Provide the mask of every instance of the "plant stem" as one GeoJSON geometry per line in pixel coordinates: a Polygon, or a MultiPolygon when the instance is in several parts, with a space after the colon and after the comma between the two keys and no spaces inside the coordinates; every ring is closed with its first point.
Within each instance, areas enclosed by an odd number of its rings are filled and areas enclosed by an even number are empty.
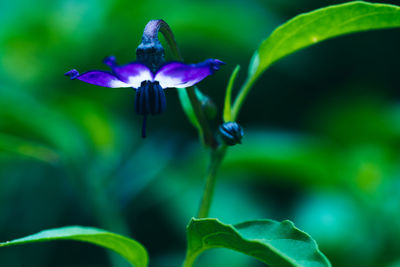
{"type": "Polygon", "coordinates": [[[223,160],[226,153],[227,147],[223,146],[218,149],[213,149],[211,152],[211,159],[206,180],[206,183],[198,215],[198,218],[204,218],[208,217],[212,201],[214,191],[215,187],[216,179],[217,172],[223,160]]]}
{"type": "MultiPolygon", "coordinates": [[[[197,96],[196,97],[195,87],[186,88],[186,92],[190,101],[193,110],[199,123],[200,129],[200,136],[204,144],[212,148],[216,148],[218,144],[210,127],[207,120],[201,105],[201,103],[197,96]]],[[[170,48],[173,56],[175,60],[183,61],[183,57],[182,57],[177,45],[172,31],[169,26],[165,21],[161,20],[152,20],[146,25],[143,36],[147,36],[144,38],[157,38],[158,33],[161,32],[162,33],[170,48]]]]}
{"type": "MultiPolygon", "coordinates": [[[[227,150],[227,145],[219,146],[215,136],[212,131],[203,109],[200,101],[196,94],[196,87],[186,88],[186,93],[190,101],[191,107],[199,125],[199,133],[203,143],[211,148],[211,158],[207,176],[206,183],[198,215],[199,218],[204,218],[208,216],[212,201],[216,180],[217,172],[223,160],[227,150]]],[[[174,59],[183,61],[183,58],[180,53],[173,34],[170,28],[166,22],[162,20],[152,20],[145,27],[143,38],[157,39],[158,33],[161,32],[164,36],[171,50],[174,59]]],[[[196,257],[186,258],[183,267],[191,267],[196,257]]]]}
{"type": "Polygon", "coordinates": [[[204,250],[201,250],[197,251],[197,253],[190,255],[192,256],[186,255],[185,261],[183,263],[182,267],[192,267],[198,255],[200,255],[203,251],[204,250]]]}
{"type": "MultiPolygon", "coordinates": [[[[207,217],[209,212],[215,185],[216,174],[222,161],[226,151],[226,147],[224,146],[218,149],[218,143],[211,129],[195,91],[196,87],[186,88],[186,92],[190,101],[194,113],[199,123],[200,133],[203,143],[211,147],[211,160],[206,182],[206,186],[200,208],[199,217],[207,217]]],[[[172,52],[174,59],[183,61],[183,58],[180,53],[172,31],[167,23],[162,20],[152,20],[146,25],[143,36],[143,39],[149,39],[156,40],[158,37],[158,33],[161,32],[166,40],[172,52]]]]}
{"type": "Polygon", "coordinates": [[[193,257],[189,257],[191,258],[186,257],[184,262],[183,263],[182,267],[192,267],[195,259],[197,258],[193,257]]]}
{"type": "MultiPolygon", "coordinates": [[[[211,149],[211,155],[210,164],[208,169],[205,188],[203,194],[203,196],[198,214],[198,218],[204,218],[208,217],[213,197],[215,188],[217,172],[222,163],[227,151],[227,146],[224,145],[216,149],[211,149]]],[[[187,253],[184,261],[182,267],[192,267],[198,255],[202,253],[199,250],[198,253],[190,255],[187,253]]]]}

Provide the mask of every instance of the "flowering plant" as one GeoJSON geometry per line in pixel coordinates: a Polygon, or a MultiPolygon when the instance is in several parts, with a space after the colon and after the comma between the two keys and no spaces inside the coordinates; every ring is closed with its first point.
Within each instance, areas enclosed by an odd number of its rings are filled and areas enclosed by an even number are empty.
{"type": "MultiPolygon", "coordinates": [[[[169,62],[164,64],[154,72],[146,65],[146,63],[150,66],[154,65],[154,61],[148,62],[133,62],[119,67],[114,57],[108,57],[103,61],[112,68],[112,72],[100,71],[90,71],[80,74],[75,68],[64,74],[72,79],[77,79],[92,84],[105,87],[116,88],[131,88],[135,89],[136,93],[135,109],[136,113],[144,116],[142,131],[142,137],[146,136],[145,130],[147,114],[156,115],[165,111],[166,103],[164,89],[169,88],[185,88],[193,86],[217,70],[223,62],[215,59],[209,59],[197,64],[186,65],[180,62],[169,62]]],[[[158,63],[161,60],[156,59],[158,63]]]]}
{"type": "MultiPolygon", "coordinates": [[[[142,137],[146,136],[146,119],[148,115],[156,115],[162,113],[166,107],[165,88],[180,88],[178,91],[183,109],[189,120],[197,129],[202,143],[210,153],[210,162],[206,177],[204,190],[198,213],[187,225],[187,249],[183,267],[192,267],[199,255],[212,248],[225,248],[241,252],[272,266],[331,266],[330,262],[319,249],[317,243],[306,233],[296,228],[292,222],[287,220],[280,222],[269,219],[254,220],[234,225],[224,223],[216,218],[210,218],[209,213],[214,193],[218,171],[230,146],[240,144],[245,132],[237,122],[243,103],[256,81],[271,64],[296,51],[327,39],[346,34],[368,30],[400,27],[400,7],[392,5],[374,4],[363,2],[352,2],[328,7],[298,16],[279,27],[266,39],[261,44],[252,57],[246,79],[232,102],[232,94],[239,68],[235,68],[227,84],[222,121],[216,130],[212,123],[213,117],[206,114],[206,107],[202,102],[202,98],[207,98],[195,85],[219,69],[223,62],[216,59],[209,59],[197,64],[184,64],[171,30],[163,20],[151,20],[145,28],[141,43],[136,51],[136,61],[125,65],[118,65],[114,57],[105,58],[105,63],[110,67],[111,71],[94,70],[80,74],[77,70],[73,69],[64,74],[71,78],[99,86],[114,88],[129,87],[136,91],[135,108],[136,113],[143,116],[142,137]],[[175,61],[165,62],[164,49],[158,39],[159,31],[163,34],[173,55],[175,61]]],[[[0,247],[37,242],[60,240],[72,240],[92,243],[106,248],[118,253],[134,266],[143,267],[148,265],[149,258],[146,249],[136,240],[97,228],[73,226],[42,231],[36,234],[7,242],[0,243],[0,247]]]]}

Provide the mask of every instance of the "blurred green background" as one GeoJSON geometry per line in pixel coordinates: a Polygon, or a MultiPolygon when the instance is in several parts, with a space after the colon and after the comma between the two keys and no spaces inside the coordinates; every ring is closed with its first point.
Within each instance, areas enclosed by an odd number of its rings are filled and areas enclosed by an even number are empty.
{"type": "MultiPolygon", "coordinates": [[[[199,143],[196,132],[182,112],[175,89],[167,90],[167,111],[160,116],[149,118],[148,139],[140,139],[141,117],[133,113],[134,91],[127,89],[109,89],[70,80],[62,74],[74,67],[81,71],[107,68],[101,62],[105,56],[115,55],[120,63],[132,61],[144,27],[150,19],[163,19],[171,26],[186,62],[195,63],[208,58],[219,58],[228,64],[199,85],[200,89],[212,98],[221,112],[227,79],[237,63],[243,67],[236,85],[244,80],[247,66],[253,52],[274,28],[297,14],[344,1],[300,0],[235,0],[231,1],[175,0],[128,1],[94,0],[82,1],[74,0],[0,1],[0,240],[4,241],[34,233],[44,229],[72,225],[94,226],[131,236],[143,244],[150,253],[152,267],[180,266],[185,254],[185,226],[198,209],[208,157],[199,143]]],[[[243,107],[239,120],[246,132],[242,145],[231,148],[221,170],[211,214],[226,223],[235,223],[256,218],[289,219],[313,236],[334,266],[400,266],[400,134],[399,51],[400,29],[362,33],[330,40],[291,55],[271,67],[256,84],[243,107]]],[[[71,242],[58,242],[0,249],[0,265],[5,267],[34,266],[112,266],[105,250],[91,245],[71,242]]],[[[198,266],[264,266],[247,256],[221,249],[205,253],[198,261],[198,266]]],[[[115,266],[127,266],[112,257],[115,266]]],[[[222,121],[219,114],[216,125],[222,121]]]]}

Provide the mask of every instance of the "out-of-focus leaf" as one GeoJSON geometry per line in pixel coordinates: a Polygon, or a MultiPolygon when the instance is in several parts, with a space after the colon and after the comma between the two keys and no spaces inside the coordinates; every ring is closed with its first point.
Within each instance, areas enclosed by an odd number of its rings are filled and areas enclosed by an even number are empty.
{"type": "Polygon", "coordinates": [[[270,131],[248,131],[244,137],[242,146],[236,146],[230,149],[222,166],[224,170],[236,172],[244,171],[262,174],[269,178],[273,178],[276,174],[280,177],[301,179],[302,182],[318,183],[321,184],[338,182],[336,178],[342,178],[343,173],[337,173],[339,164],[343,164],[337,152],[333,146],[323,140],[306,135],[268,130],[270,131]]]}
{"type": "Polygon", "coordinates": [[[83,138],[82,134],[79,128],[71,122],[69,118],[65,116],[57,108],[52,108],[17,89],[13,90],[5,90],[0,87],[0,129],[7,133],[18,133],[18,136],[25,139],[33,142],[38,141],[42,142],[57,150],[61,156],[73,161],[80,161],[86,155],[87,144],[83,138]]]}
{"type": "Polygon", "coordinates": [[[332,266],[328,260],[319,249],[317,244],[309,235],[295,227],[292,222],[288,221],[279,222],[267,219],[254,221],[245,222],[234,226],[223,223],[216,219],[195,219],[193,218],[189,224],[187,229],[188,245],[187,259],[184,266],[191,266],[197,256],[208,249],[217,248],[226,248],[238,251],[256,258],[271,266],[290,266],[315,267],[332,266]]]}
{"type": "Polygon", "coordinates": [[[248,77],[246,82],[236,100],[233,110],[234,118],[236,118],[241,105],[253,84],[262,73],[272,64],[278,60],[299,50],[328,39],[342,35],[370,30],[400,27],[400,7],[394,5],[380,4],[373,4],[361,1],[357,1],[348,3],[326,7],[307,13],[297,16],[279,27],[266,39],[261,44],[253,56],[249,68],[248,77]]]}
{"type": "Polygon", "coordinates": [[[111,250],[119,254],[127,260],[132,266],[139,267],[145,267],[148,263],[148,255],[145,249],[141,244],[134,240],[120,235],[95,228],[90,227],[71,226],[67,227],[45,230],[35,234],[22,238],[2,243],[0,243],[0,247],[12,246],[17,245],[31,243],[64,240],[69,240],[86,242],[101,246],[111,250]]]}
{"type": "Polygon", "coordinates": [[[64,100],[63,106],[59,106],[61,110],[60,111],[73,121],[76,126],[84,132],[87,136],[88,144],[90,141],[95,149],[105,154],[116,148],[119,136],[116,136],[115,123],[110,115],[102,106],[81,98],[75,97],[65,97],[64,100]]]}
{"type": "Polygon", "coordinates": [[[48,147],[13,136],[1,133],[0,134],[0,151],[4,151],[14,153],[19,155],[26,156],[39,160],[50,163],[57,163],[59,159],[59,155],[54,151],[48,147]]]}

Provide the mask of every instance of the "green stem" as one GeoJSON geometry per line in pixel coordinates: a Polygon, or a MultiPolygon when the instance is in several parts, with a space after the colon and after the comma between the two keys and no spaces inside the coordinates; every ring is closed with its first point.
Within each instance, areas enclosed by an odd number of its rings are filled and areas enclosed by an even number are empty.
{"type": "MultiPolygon", "coordinates": [[[[198,215],[199,218],[209,217],[208,216],[212,201],[216,180],[217,172],[223,160],[226,153],[227,147],[225,146],[218,147],[218,143],[213,133],[203,110],[199,99],[196,94],[196,87],[185,88],[193,111],[198,122],[199,128],[199,133],[204,144],[211,147],[211,159],[208,171],[205,188],[198,215]]],[[[160,31],[163,34],[171,50],[173,56],[175,60],[184,61],[180,53],[173,34],[170,28],[166,22],[162,20],[154,20],[149,22],[145,29],[144,35],[150,36],[151,38],[155,38],[160,31]]],[[[186,258],[183,267],[191,267],[196,257],[186,258]]]]}
{"type": "MultiPolygon", "coordinates": [[[[210,127],[203,110],[200,101],[196,95],[195,91],[197,87],[189,87],[191,88],[186,88],[186,92],[190,101],[193,110],[199,123],[200,129],[200,135],[204,144],[213,148],[217,147],[218,143],[210,127]]],[[[162,20],[154,20],[149,22],[145,29],[145,34],[153,37],[160,32],[162,33],[170,48],[174,59],[177,60],[183,61],[183,57],[182,57],[177,45],[172,31],[166,22],[162,20]]]]}
{"type": "Polygon", "coordinates": [[[227,148],[226,146],[222,146],[220,149],[216,149],[211,151],[211,161],[208,170],[205,187],[198,215],[198,218],[204,218],[208,217],[212,201],[214,191],[215,187],[216,179],[217,172],[225,156],[227,148]]]}
{"type": "Polygon", "coordinates": [[[202,250],[201,250],[196,253],[192,253],[191,256],[187,255],[184,262],[183,263],[182,267],[192,267],[195,261],[198,256],[199,255],[204,251],[202,250]]]}

